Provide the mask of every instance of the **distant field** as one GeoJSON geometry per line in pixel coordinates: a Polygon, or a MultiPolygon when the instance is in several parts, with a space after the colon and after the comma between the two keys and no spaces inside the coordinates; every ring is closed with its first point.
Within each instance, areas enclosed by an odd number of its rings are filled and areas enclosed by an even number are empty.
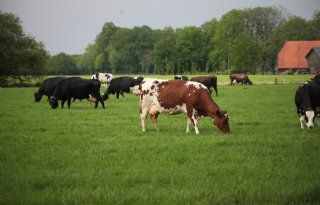
{"type": "Polygon", "coordinates": [[[150,120],[147,120],[147,133],[142,133],[140,125],[138,103],[139,97],[127,94],[125,99],[116,100],[113,95],[106,103],[106,110],[102,109],[100,104],[95,111],[94,105],[86,101],[72,103],[71,108],[51,110],[45,98],[39,103],[34,103],[33,92],[38,88],[0,88],[0,204],[224,204],[320,204],[320,126],[310,130],[301,130],[294,104],[294,93],[299,83],[313,76],[279,76],[277,85],[273,84],[275,76],[248,76],[253,80],[254,86],[228,86],[228,76],[218,76],[219,90],[219,97],[212,95],[220,107],[229,111],[231,134],[223,134],[214,126],[209,118],[202,119],[199,124],[200,136],[195,135],[194,131],[185,134],[186,118],[184,114],[171,116],[159,115],[160,132],[155,131],[150,120]]]}
{"type": "MultiPolygon", "coordinates": [[[[281,84],[300,83],[313,77],[315,76],[313,75],[249,75],[249,77],[253,82],[255,84],[281,84]]],[[[40,76],[36,78],[26,78],[25,81],[21,82],[24,85],[40,85],[43,80],[53,76],[40,76]]],[[[133,76],[131,77],[140,76],[150,78],[169,79],[173,79],[174,75],[140,75],[134,74],[136,75],[114,75],[114,77],[127,76],[133,76]]],[[[229,75],[217,75],[219,85],[226,85],[230,84],[229,75]]],[[[18,80],[11,79],[11,81],[8,85],[13,85],[20,84],[18,80]]],[[[91,75],[81,75],[80,77],[87,79],[91,78],[91,75]]],[[[201,75],[201,74],[197,75],[186,75],[190,79],[193,77],[201,75]]]]}
{"type": "MultiPolygon", "coordinates": [[[[300,83],[306,80],[308,80],[314,77],[314,75],[248,75],[251,80],[252,80],[254,84],[275,84],[275,83],[279,84],[300,83]]],[[[230,84],[230,82],[229,75],[217,75],[219,85],[226,85],[230,84]]],[[[140,75],[143,77],[153,78],[168,79],[173,79],[173,75],[140,75]]],[[[185,75],[190,79],[196,76],[200,76],[198,75],[185,75]]],[[[90,76],[81,76],[85,78],[90,78],[90,76]]],[[[115,77],[119,77],[123,75],[115,75],[115,77]]],[[[131,76],[140,76],[138,75],[128,75],[131,76]]]]}

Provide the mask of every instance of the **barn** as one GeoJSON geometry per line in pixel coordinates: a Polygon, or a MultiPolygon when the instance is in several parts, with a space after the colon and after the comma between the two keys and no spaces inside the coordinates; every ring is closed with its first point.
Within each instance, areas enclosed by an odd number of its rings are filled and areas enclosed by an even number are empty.
{"type": "Polygon", "coordinates": [[[308,65],[308,62],[306,57],[312,48],[316,47],[320,47],[320,41],[287,41],[279,52],[277,56],[276,68],[276,72],[280,74],[291,74],[310,73],[310,69],[308,65]]]}
{"type": "Polygon", "coordinates": [[[320,47],[313,47],[307,54],[305,58],[307,59],[308,65],[309,68],[311,73],[315,74],[320,72],[320,47]]]}

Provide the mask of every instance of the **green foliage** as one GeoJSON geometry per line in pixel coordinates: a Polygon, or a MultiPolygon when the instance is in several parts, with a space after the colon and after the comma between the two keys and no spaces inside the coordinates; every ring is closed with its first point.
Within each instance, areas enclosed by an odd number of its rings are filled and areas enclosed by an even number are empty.
{"type": "Polygon", "coordinates": [[[310,35],[310,39],[313,40],[319,40],[320,38],[320,10],[316,10],[318,11],[315,11],[314,15],[311,21],[309,22],[308,27],[308,34],[310,35]]]}
{"type": "Polygon", "coordinates": [[[201,25],[201,27],[189,26],[175,30],[171,27],[167,27],[161,30],[153,30],[147,26],[128,28],[120,28],[109,22],[105,23],[100,33],[93,44],[89,45],[85,52],[76,63],[80,67],[82,73],[90,73],[101,71],[123,74],[138,73],[176,74],[189,73],[210,73],[215,72],[222,73],[226,73],[238,71],[254,73],[259,72],[263,73],[268,72],[274,72],[274,66],[277,54],[283,45],[287,40],[317,40],[319,35],[318,27],[319,21],[319,12],[315,12],[313,19],[308,21],[299,17],[289,17],[282,7],[270,6],[272,7],[262,7],[248,8],[241,10],[232,10],[223,15],[220,20],[213,19],[201,25]]]}
{"type": "Polygon", "coordinates": [[[176,42],[176,35],[173,29],[171,28],[167,28],[167,30],[165,30],[163,35],[160,40],[156,42],[153,49],[151,53],[151,59],[155,66],[154,73],[161,74],[173,74],[174,72],[176,57],[176,51],[175,46],[176,42]]]}
{"type": "Polygon", "coordinates": [[[70,56],[64,53],[60,53],[54,56],[51,56],[47,64],[48,74],[54,75],[58,74],[71,75],[75,75],[80,74],[80,71],[79,71],[73,58],[70,56]]]}
{"type": "Polygon", "coordinates": [[[178,70],[182,68],[184,69],[184,72],[195,73],[203,71],[206,68],[207,50],[205,49],[207,44],[206,40],[204,33],[200,28],[194,27],[186,27],[177,31],[177,36],[175,45],[176,53],[177,53],[176,58],[179,67],[178,70]]]}
{"type": "Polygon", "coordinates": [[[261,55],[261,49],[259,43],[249,36],[251,35],[245,34],[240,37],[237,38],[234,42],[230,53],[230,57],[232,64],[234,67],[232,72],[237,73],[241,72],[239,73],[246,72],[255,73],[257,67],[261,65],[262,60],[261,55]]]}
{"type": "MultiPolygon", "coordinates": [[[[127,94],[125,101],[121,99],[117,101],[113,95],[106,103],[106,110],[102,109],[100,104],[97,110],[87,101],[74,101],[69,109],[52,110],[45,98],[39,103],[33,102],[33,94],[36,88],[10,89],[3,88],[0,94],[1,105],[0,131],[0,204],[320,204],[320,175],[318,167],[320,166],[320,148],[319,127],[309,130],[301,130],[293,101],[293,97],[298,84],[274,85],[255,85],[261,82],[255,81],[253,86],[220,86],[218,75],[219,97],[213,97],[220,107],[229,111],[231,133],[226,135],[220,132],[207,117],[199,122],[200,135],[196,136],[194,132],[185,134],[186,115],[159,115],[160,132],[155,131],[149,118],[147,121],[147,132],[142,134],[140,125],[137,96],[127,94]]],[[[283,76],[288,78],[310,78],[310,76],[283,76]]],[[[266,76],[253,76],[260,80],[266,76]]]]}
{"type": "Polygon", "coordinates": [[[19,18],[13,14],[7,13],[3,13],[0,11],[0,65],[0,74],[1,78],[5,78],[4,76],[31,75],[37,75],[44,74],[45,70],[45,64],[48,57],[48,54],[41,42],[37,42],[34,38],[24,33],[19,18]]]}

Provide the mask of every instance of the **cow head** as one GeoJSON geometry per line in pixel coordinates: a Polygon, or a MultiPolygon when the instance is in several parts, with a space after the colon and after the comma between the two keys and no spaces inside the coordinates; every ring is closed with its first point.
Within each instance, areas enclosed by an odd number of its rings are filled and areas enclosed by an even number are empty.
{"type": "Polygon", "coordinates": [[[39,102],[40,101],[42,97],[39,93],[35,92],[34,94],[35,102],[39,102]]]}
{"type": "Polygon", "coordinates": [[[230,132],[229,121],[229,120],[227,112],[219,110],[217,110],[216,113],[213,118],[214,119],[213,123],[222,131],[225,133],[226,133],[230,132]]]}
{"type": "Polygon", "coordinates": [[[52,109],[56,109],[58,106],[58,100],[55,98],[51,98],[49,101],[50,105],[52,109]]]}
{"type": "Polygon", "coordinates": [[[305,114],[306,126],[307,124],[308,129],[313,128],[314,125],[313,124],[315,116],[315,114],[313,110],[309,111],[306,111],[305,114]]]}

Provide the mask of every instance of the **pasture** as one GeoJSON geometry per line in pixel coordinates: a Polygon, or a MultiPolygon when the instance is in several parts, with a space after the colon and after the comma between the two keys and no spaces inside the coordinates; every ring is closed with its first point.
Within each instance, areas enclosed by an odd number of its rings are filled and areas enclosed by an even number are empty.
{"type": "MultiPolygon", "coordinates": [[[[217,104],[229,112],[231,133],[224,134],[215,127],[209,117],[202,119],[199,124],[200,135],[195,135],[193,128],[189,134],[185,133],[186,123],[186,115],[159,115],[160,133],[154,129],[150,119],[147,120],[147,133],[142,133],[140,124],[138,103],[139,97],[125,93],[126,101],[122,97],[117,101],[114,95],[105,102],[106,110],[99,105],[95,111],[94,105],[85,100],[73,102],[70,108],[51,110],[45,96],[39,104],[34,102],[33,94],[38,88],[0,88],[0,204],[320,204],[320,126],[310,130],[300,128],[294,101],[294,94],[299,83],[311,76],[286,76],[278,81],[286,84],[273,84],[275,76],[268,78],[252,75],[253,86],[229,86],[226,78],[218,76],[219,97],[212,95],[217,104]]],[[[101,88],[102,93],[106,88],[101,88]]]]}

